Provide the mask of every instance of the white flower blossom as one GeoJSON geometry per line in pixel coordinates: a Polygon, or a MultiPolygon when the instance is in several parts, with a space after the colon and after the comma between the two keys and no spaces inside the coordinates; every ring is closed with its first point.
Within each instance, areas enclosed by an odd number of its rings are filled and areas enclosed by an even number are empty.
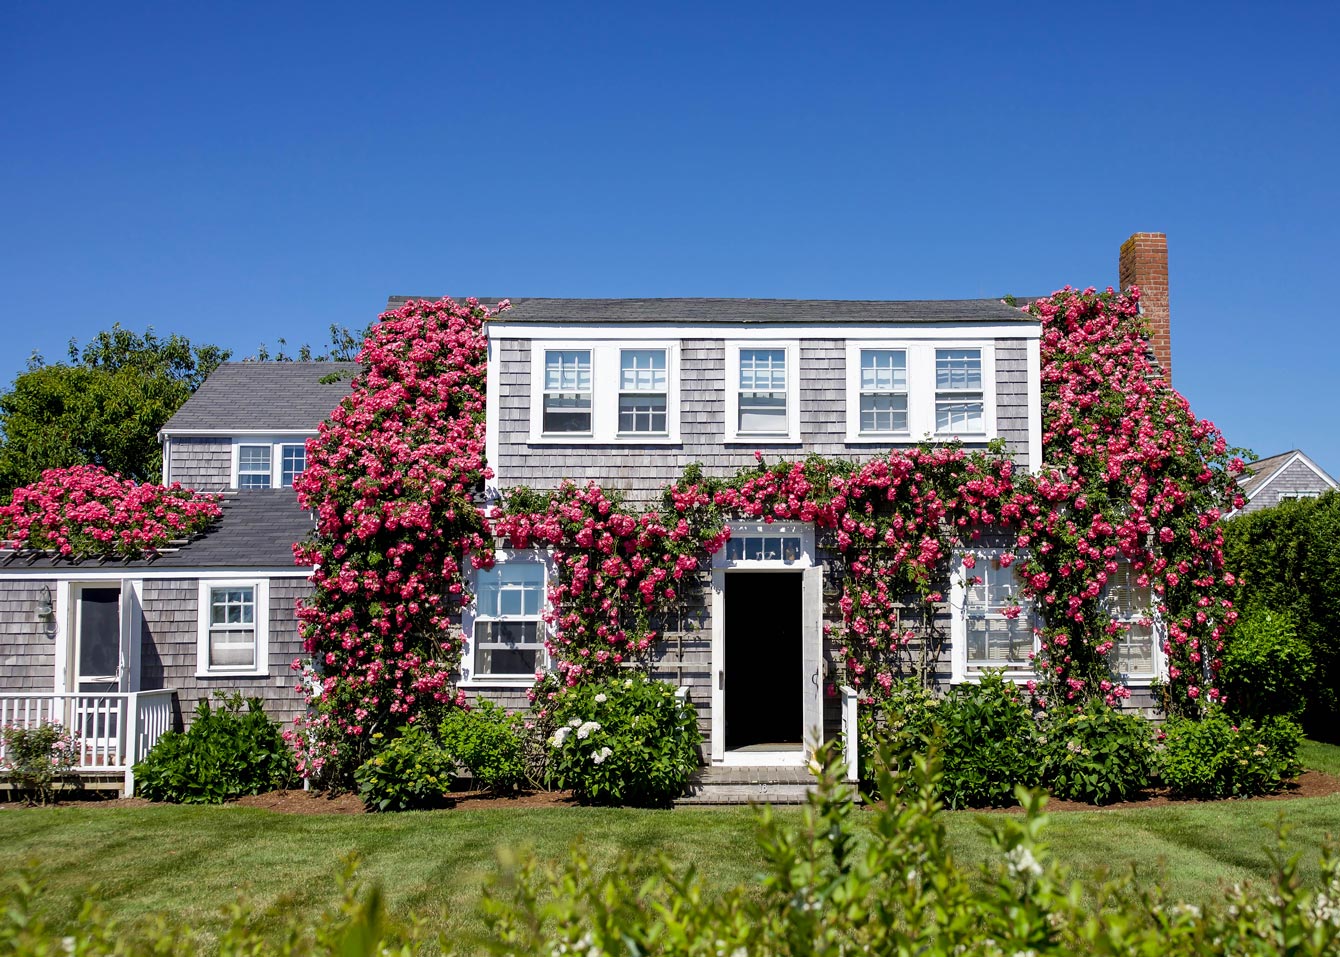
{"type": "Polygon", "coordinates": [[[1019,846],[1014,848],[1006,854],[1006,863],[1011,875],[1017,878],[1022,877],[1040,877],[1043,873],[1043,869],[1029,849],[1023,846],[1019,846]]]}
{"type": "Polygon", "coordinates": [[[582,723],[581,719],[575,717],[570,719],[568,723],[571,727],[575,728],[579,727],[582,723]]]}
{"type": "Polygon", "coordinates": [[[625,689],[631,689],[633,685],[632,679],[625,679],[623,685],[625,689]]]}
{"type": "Polygon", "coordinates": [[[551,742],[554,747],[561,747],[570,732],[569,728],[565,726],[557,729],[552,737],[551,742]]]}
{"type": "Polygon", "coordinates": [[[578,738],[583,740],[589,737],[592,733],[601,729],[601,725],[594,721],[588,721],[579,726],[576,733],[578,738]]]}
{"type": "Polygon", "coordinates": [[[613,750],[606,745],[592,755],[592,759],[595,764],[600,765],[613,754],[613,750]]]}
{"type": "Polygon", "coordinates": [[[595,695],[594,700],[596,703],[603,704],[608,700],[606,695],[602,692],[595,695]]]}

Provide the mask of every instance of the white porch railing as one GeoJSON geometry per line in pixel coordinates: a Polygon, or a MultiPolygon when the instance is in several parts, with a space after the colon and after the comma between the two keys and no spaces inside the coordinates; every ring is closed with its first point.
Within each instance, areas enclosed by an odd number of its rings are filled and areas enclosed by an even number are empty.
{"type": "Polygon", "coordinates": [[[847,764],[846,775],[848,782],[857,782],[859,778],[859,739],[857,706],[858,708],[858,693],[849,686],[841,686],[842,706],[841,730],[843,741],[844,754],[847,764]]]}
{"type": "MultiPolygon", "coordinates": [[[[88,775],[123,775],[125,796],[134,794],[133,767],[172,725],[173,689],[124,693],[46,693],[38,692],[0,693],[0,726],[13,725],[26,728],[57,722],[73,734],[76,740],[76,773],[88,775]]],[[[0,740],[0,758],[4,758],[4,743],[0,740]]]]}

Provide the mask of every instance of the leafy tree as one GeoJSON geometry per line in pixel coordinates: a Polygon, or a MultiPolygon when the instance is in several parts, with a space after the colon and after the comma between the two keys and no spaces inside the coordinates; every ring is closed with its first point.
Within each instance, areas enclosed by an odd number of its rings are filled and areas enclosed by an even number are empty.
{"type": "Polygon", "coordinates": [[[1225,522],[1225,565],[1241,579],[1242,603],[1249,615],[1268,613],[1287,616],[1297,625],[1297,636],[1309,646],[1316,676],[1307,686],[1304,725],[1309,735],[1332,741],[1340,740],[1340,696],[1336,695],[1340,676],[1340,492],[1329,492],[1317,499],[1291,501],[1225,522]]]}
{"type": "Polygon", "coordinates": [[[330,342],[323,352],[314,352],[311,346],[305,343],[300,346],[294,355],[287,352],[287,340],[281,337],[277,340],[278,348],[273,354],[266,343],[262,343],[254,356],[249,357],[244,361],[257,361],[261,362],[274,361],[280,362],[297,361],[355,361],[372,327],[370,325],[355,333],[347,327],[332,323],[329,328],[330,342]]]}
{"type": "Polygon", "coordinates": [[[117,325],[100,333],[82,348],[71,339],[67,361],[49,364],[37,353],[29,360],[28,371],[18,376],[9,392],[0,396],[0,497],[8,498],[14,488],[36,482],[45,469],[93,463],[138,481],[157,481],[162,471],[157,431],[218,364],[228,359],[231,353],[213,345],[195,346],[180,334],[160,339],[150,327],[141,335],[117,325]]]}

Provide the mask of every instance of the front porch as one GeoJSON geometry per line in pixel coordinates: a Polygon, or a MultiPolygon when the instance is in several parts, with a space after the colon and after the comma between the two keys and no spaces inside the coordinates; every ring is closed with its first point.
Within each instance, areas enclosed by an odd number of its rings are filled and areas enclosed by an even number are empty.
{"type": "MultiPolygon", "coordinates": [[[[134,794],[133,767],[174,724],[174,689],[133,692],[60,693],[40,692],[0,693],[0,725],[28,728],[57,722],[76,737],[77,755],[74,772],[85,787],[97,789],[120,789],[126,797],[134,794]]],[[[5,745],[0,740],[0,761],[5,758],[5,745]]],[[[8,786],[0,773],[0,787],[8,786]]]]}

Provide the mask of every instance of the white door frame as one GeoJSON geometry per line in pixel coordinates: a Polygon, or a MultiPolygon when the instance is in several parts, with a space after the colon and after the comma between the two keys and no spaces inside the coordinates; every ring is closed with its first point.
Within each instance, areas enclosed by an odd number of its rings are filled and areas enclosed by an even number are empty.
{"type": "Polygon", "coordinates": [[[54,692],[59,693],[78,692],[79,592],[86,587],[120,587],[119,616],[119,665],[117,692],[139,691],[140,681],[142,626],[142,580],[134,579],[102,580],[69,580],[56,582],[56,639],[54,651],[54,692]]]}
{"type": "Polygon", "coordinates": [[[817,563],[813,525],[798,523],[730,522],[732,536],[738,538],[753,536],[796,537],[800,539],[800,551],[791,558],[749,559],[728,557],[729,547],[724,547],[713,556],[711,609],[712,627],[711,677],[712,685],[711,758],[716,764],[766,766],[803,765],[822,738],[823,716],[822,634],[823,630],[822,567],[817,563]],[[802,647],[798,694],[802,694],[802,748],[785,751],[727,751],[725,745],[725,607],[727,574],[729,570],[768,572],[800,572],[802,593],[802,647]]]}

